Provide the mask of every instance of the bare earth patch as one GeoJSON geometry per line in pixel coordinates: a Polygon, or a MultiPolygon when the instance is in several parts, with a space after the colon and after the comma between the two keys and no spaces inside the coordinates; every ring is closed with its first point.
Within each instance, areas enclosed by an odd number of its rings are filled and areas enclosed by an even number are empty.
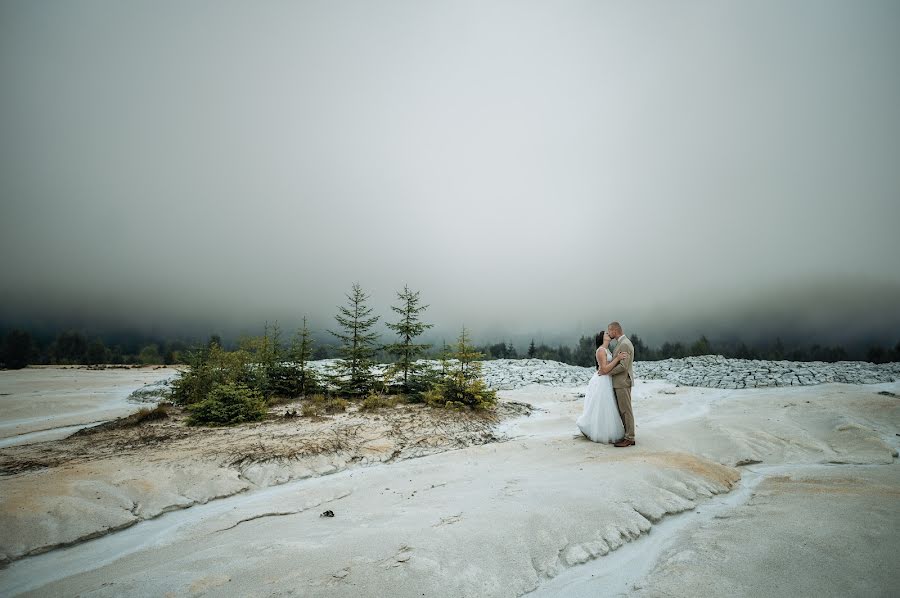
{"type": "Polygon", "coordinates": [[[503,402],[492,412],[447,411],[420,405],[403,405],[368,413],[351,408],[347,413],[311,418],[284,415],[301,409],[298,401],[274,407],[266,421],[227,428],[186,427],[186,412],[172,407],[167,418],[135,422],[134,415],[80,431],[66,439],[0,449],[0,475],[3,491],[0,501],[0,528],[7,531],[0,540],[0,559],[6,562],[115,531],[166,512],[253,489],[297,479],[336,472],[349,467],[389,462],[503,440],[494,430],[496,423],[529,412],[525,405],[503,402]]]}
{"type": "Polygon", "coordinates": [[[180,411],[160,420],[125,419],[82,432],[66,440],[0,450],[0,523],[9,566],[0,569],[0,593],[7,595],[131,595],[316,596],[537,596],[890,595],[900,582],[892,560],[898,549],[900,406],[897,383],[862,386],[843,384],[743,390],[677,387],[669,382],[638,380],[633,395],[638,421],[638,446],[623,450],[587,441],[573,425],[584,399],[583,386],[528,386],[503,391],[497,413],[444,412],[417,405],[309,419],[292,416],[299,403],[272,408],[268,421],[231,428],[186,428],[180,411]],[[71,547],[35,554],[71,542],[71,547]]]}

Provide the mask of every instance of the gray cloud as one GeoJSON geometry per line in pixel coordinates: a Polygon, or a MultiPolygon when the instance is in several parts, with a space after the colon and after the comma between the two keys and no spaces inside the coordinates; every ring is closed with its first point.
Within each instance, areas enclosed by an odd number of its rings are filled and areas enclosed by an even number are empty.
{"type": "MultiPolygon", "coordinates": [[[[404,283],[422,290],[434,321],[447,331],[466,323],[485,335],[570,334],[619,318],[645,329],[690,331],[707,323],[728,328],[749,313],[807,310],[818,285],[897,332],[898,321],[882,303],[899,297],[900,200],[900,9],[895,2],[453,3],[409,2],[201,3],[4,2],[0,9],[0,178],[3,311],[10,317],[70,314],[135,322],[243,323],[309,314],[324,327],[353,280],[371,292],[381,314],[404,283]]],[[[846,314],[839,304],[810,320],[810,330],[831,326],[846,314]]]]}

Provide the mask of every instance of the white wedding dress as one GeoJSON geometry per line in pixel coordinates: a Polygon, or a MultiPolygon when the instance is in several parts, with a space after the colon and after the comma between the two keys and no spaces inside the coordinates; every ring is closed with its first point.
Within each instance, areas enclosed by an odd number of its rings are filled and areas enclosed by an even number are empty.
{"type": "MultiPolygon", "coordinates": [[[[586,393],[583,412],[576,422],[582,433],[594,442],[607,443],[612,443],[622,439],[625,434],[624,426],[617,405],[610,375],[601,375],[595,372],[589,382],[586,393]]],[[[611,360],[612,356],[607,348],[607,359],[611,360]]]]}

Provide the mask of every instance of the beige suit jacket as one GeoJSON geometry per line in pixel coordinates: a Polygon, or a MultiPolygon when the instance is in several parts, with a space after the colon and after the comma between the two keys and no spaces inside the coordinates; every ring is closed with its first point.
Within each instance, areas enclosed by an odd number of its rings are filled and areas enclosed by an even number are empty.
{"type": "Polygon", "coordinates": [[[610,372],[613,388],[629,388],[633,386],[634,380],[633,368],[634,354],[634,348],[632,342],[624,335],[618,339],[614,357],[622,353],[626,355],[610,372]]]}

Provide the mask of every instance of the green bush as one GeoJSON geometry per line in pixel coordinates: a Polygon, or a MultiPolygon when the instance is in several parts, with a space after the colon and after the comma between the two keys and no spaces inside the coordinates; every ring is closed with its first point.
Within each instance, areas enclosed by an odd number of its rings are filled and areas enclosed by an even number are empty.
{"type": "Polygon", "coordinates": [[[304,395],[315,393],[321,391],[321,385],[316,373],[308,368],[302,369],[294,365],[285,363],[276,363],[268,369],[266,381],[270,396],[280,399],[292,399],[304,395]]]}
{"type": "Polygon", "coordinates": [[[264,419],[267,412],[265,402],[260,393],[240,383],[225,383],[215,385],[206,399],[189,406],[190,416],[188,420],[188,425],[232,425],[264,419]]]}
{"type": "Polygon", "coordinates": [[[445,407],[446,402],[440,389],[436,387],[434,387],[420,394],[426,404],[433,407],[445,407]]]}
{"type": "Polygon", "coordinates": [[[189,368],[181,372],[172,385],[172,400],[179,405],[189,406],[206,400],[214,387],[221,384],[242,384],[256,389],[257,375],[249,365],[251,361],[251,355],[243,350],[229,352],[224,350],[218,344],[213,344],[208,348],[204,348],[189,354],[187,359],[189,368]]]}

